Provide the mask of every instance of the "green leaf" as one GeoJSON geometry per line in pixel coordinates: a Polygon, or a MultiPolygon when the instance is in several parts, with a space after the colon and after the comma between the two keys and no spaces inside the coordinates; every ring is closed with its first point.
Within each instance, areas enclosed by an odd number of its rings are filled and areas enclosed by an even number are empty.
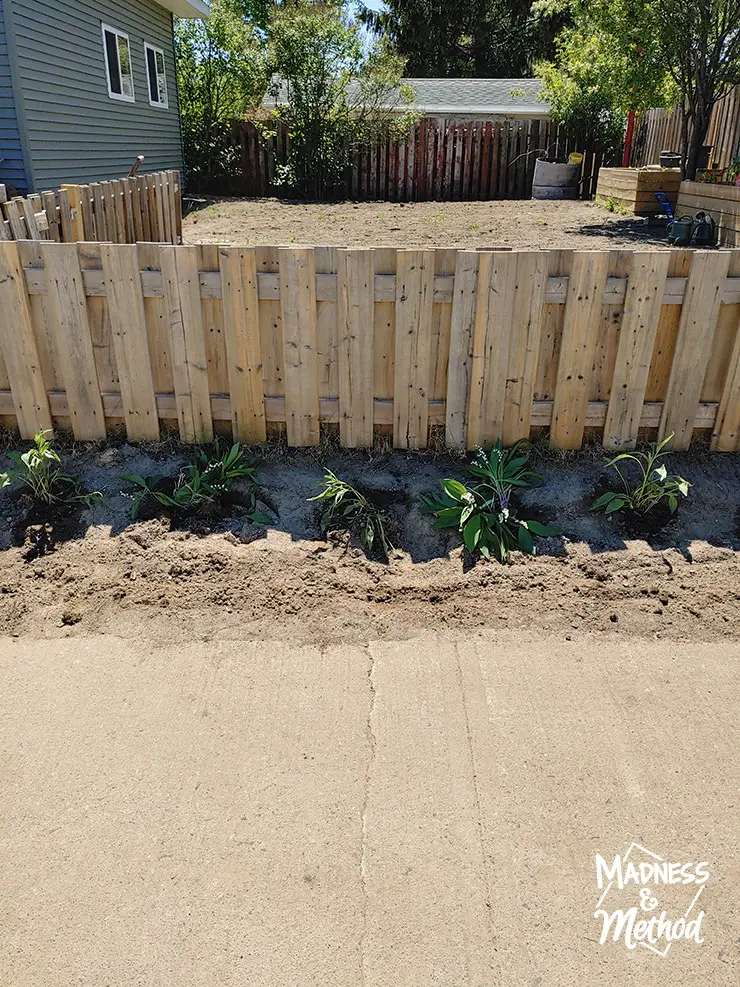
{"type": "Polygon", "coordinates": [[[136,474],[124,474],[120,477],[123,481],[131,483],[145,490],[149,490],[149,484],[144,478],[136,474]]]}
{"type": "Polygon", "coordinates": [[[611,491],[601,495],[591,506],[591,509],[595,511],[605,507],[612,500],[619,497],[619,495],[611,491]]]}
{"type": "Polygon", "coordinates": [[[481,517],[475,514],[465,525],[463,531],[463,538],[465,546],[470,553],[473,553],[480,539],[481,533],[481,517]]]}
{"type": "Polygon", "coordinates": [[[530,554],[534,554],[534,543],[530,533],[525,524],[521,523],[519,526],[518,535],[518,542],[523,551],[530,554]]]}
{"type": "Polygon", "coordinates": [[[543,524],[535,520],[529,520],[520,523],[525,524],[528,529],[535,534],[544,537],[557,537],[560,533],[557,529],[551,526],[543,524]]]}
{"type": "Polygon", "coordinates": [[[612,500],[606,508],[606,514],[613,513],[622,509],[630,502],[624,498],[616,497],[612,500]]]}
{"type": "Polygon", "coordinates": [[[441,482],[444,490],[455,501],[460,502],[468,492],[466,487],[459,481],[454,479],[443,479],[441,482]]]}

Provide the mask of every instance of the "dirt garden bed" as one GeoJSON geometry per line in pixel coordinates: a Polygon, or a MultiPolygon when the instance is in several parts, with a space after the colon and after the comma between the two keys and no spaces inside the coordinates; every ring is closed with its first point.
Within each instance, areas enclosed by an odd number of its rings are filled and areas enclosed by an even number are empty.
{"type": "Polygon", "coordinates": [[[667,246],[665,224],[647,223],[641,218],[612,213],[590,201],[557,202],[546,201],[302,203],[271,199],[210,199],[184,219],[183,230],[184,242],[255,245],[266,243],[369,246],[429,246],[471,249],[502,246],[542,248],[603,249],[667,246]]]}
{"type": "Polygon", "coordinates": [[[629,537],[623,525],[590,512],[594,494],[604,482],[603,455],[596,448],[577,454],[541,454],[536,464],[546,483],[524,495],[528,515],[557,526],[562,536],[541,540],[537,558],[514,554],[508,566],[471,559],[455,533],[435,531],[419,507],[419,495],[434,488],[441,477],[462,475],[464,460],[442,455],[380,451],[349,454],[327,445],[310,453],[289,453],[280,442],[254,451],[261,484],[258,501],[275,519],[270,527],[249,523],[237,498],[227,514],[178,526],[162,516],[131,522],[132,488],[120,480],[120,474],[169,475],[186,461],[186,449],[173,442],[146,449],[126,445],[70,448],[64,456],[64,467],[105,496],[105,503],[80,513],[77,525],[50,526],[39,540],[39,518],[25,519],[23,501],[7,489],[0,493],[0,633],[51,636],[107,631],[130,637],[166,623],[173,638],[287,634],[299,640],[355,640],[370,632],[382,637],[438,626],[538,629],[568,637],[588,632],[715,640],[740,638],[740,455],[712,455],[702,448],[671,458],[672,467],[694,484],[678,515],[647,540],[629,537]],[[318,506],[308,500],[316,491],[325,465],[386,503],[399,554],[386,563],[368,560],[357,543],[340,535],[326,541],[321,535],[318,506]]]}

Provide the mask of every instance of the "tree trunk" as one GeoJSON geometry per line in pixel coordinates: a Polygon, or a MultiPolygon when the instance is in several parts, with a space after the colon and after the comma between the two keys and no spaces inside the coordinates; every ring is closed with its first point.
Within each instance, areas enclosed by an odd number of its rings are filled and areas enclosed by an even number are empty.
{"type": "Polygon", "coordinates": [[[688,180],[695,180],[697,170],[702,147],[705,142],[711,113],[712,99],[708,97],[699,95],[692,106],[693,124],[693,130],[684,151],[684,170],[683,177],[688,180]]]}

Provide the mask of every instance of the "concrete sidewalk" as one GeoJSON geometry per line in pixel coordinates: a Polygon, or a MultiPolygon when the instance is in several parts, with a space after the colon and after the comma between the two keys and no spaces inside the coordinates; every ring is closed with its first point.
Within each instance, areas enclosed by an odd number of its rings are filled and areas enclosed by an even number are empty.
{"type": "Polygon", "coordinates": [[[5,987],[253,985],[257,987],[519,987],[629,985],[712,987],[740,981],[740,855],[740,647],[649,642],[550,641],[431,635],[405,641],[325,650],[257,642],[200,643],[169,648],[106,637],[0,641],[0,983],[5,987]],[[675,942],[666,957],[611,941],[600,946],[594,854],[623,854],[632,840],[671,861],[709,861],[710,877],[702,896],[704,944],[675,942]]]}

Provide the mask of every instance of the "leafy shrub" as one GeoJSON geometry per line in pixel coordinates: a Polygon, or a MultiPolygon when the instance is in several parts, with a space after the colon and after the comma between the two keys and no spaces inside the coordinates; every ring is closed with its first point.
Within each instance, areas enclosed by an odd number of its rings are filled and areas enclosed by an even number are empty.
{"type": "Polygon", "coordinates": [[[48,507],[79,504],[87,506],[103,500],[101,492],[85,492],[77,480],[61,470],[59,456],[53,447],[53,433],[49,430],[39,430],[35,435],[33,447],[25,453],[11,452],[7,454],[16,467],[0,474],[0,490],[15,482],[23,484],[35,502],[48,507]]]}
{"type": "Polygon", "coordinates": [[[434,528],[456,528],[461,532],[465,546],[471,554],[477,551],[486,558],[495,557],[502,563],[506,562],[510,551],[517,548],[532,555],[535,551],[533,535],[553,536],[558,534],[557,530],[534,520],[527,520],[517,517],[517,508],[512,499],[517,488],[534,486],[542,482],[542,477],[527,468],[529,457],[529,444],[521,440],[507,451],[498,440],[488,455],[479,449],[468,469],[468,474],[479,481],[468,485],[454,479],[441,480],[442,493],[421,496],[425,510],[436,517],[434,528]]]}
{"type": "MultiPolygon", "coordinates": [[[[215,507],[222,502],[237,480],[248,478],[257,484],[259,478],[253,467],[247,460],[239,443],[235,443],[225,454],[218,455],[218,445],[212,458],[203,449],[197,452],[193,461],[181,470],[174,482],[169,478],[143,477],[137,474],[123,474],[122,479],[135,485],[138,489],[132,510],[132,518],[138,518],[143,503],[151,499],[176,515],[192,514],[215,507]]],[[[270,524],[272,519],[256,509],[256,497],[253,490],[250,495],[249,519],[258,524],[270,524]]]]}
{"type": "Polygon", "coordinates": [[[371,555],[375,549],[386,558],[395,550],[385,531],[387,516],[384,511],[352,486],[338,477],[330,470],[326,470],[321,491],[310,501],[326,501],[326,506],[322,515],[322,526],[324,533],[334,530],[343,530],[356,531],[367,554],[371,555]]]}
{"type": "Polygon", "coordinates": [[[673,437],[673,433],[659,443],[650,443],[644,450],[633,453],[622,453],[605,463],[609,467],[614,468],[622,483],[622,492],[609,491],[599,496],[592,506],[593,511],[603,511],[607,514],[628,510],[645,515],[665,501],[671,513],[675,513],[679,502],[679,495],[686,497],[691,485],[688,481],[677,475],[668,473],[665,463],[656,466],[657,461],[667,455],[665,448],[673,437]],[[639,471],[639,480],[633,484],[622,472],[617,464],[621,462],[631,462],[637,464],[639,471]]]}

